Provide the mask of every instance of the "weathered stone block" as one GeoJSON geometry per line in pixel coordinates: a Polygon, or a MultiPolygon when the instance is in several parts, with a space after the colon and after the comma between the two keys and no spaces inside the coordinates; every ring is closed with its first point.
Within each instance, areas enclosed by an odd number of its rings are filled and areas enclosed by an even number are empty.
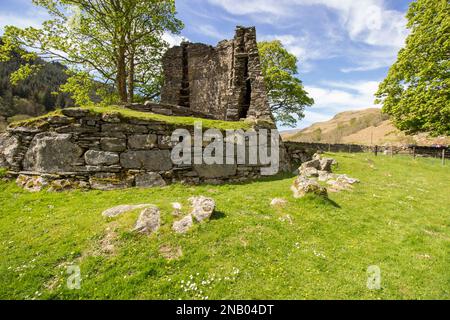
{"type": "Polygon", "coordinates": [[[92,189],[103,190],[105,191],[119,189],[128,188],[132,186],[134,180],[134,176],[128,176],[119,174],[109,173],[97,173],[89,178],[89,182],[92,189]]]}
{"type": "Polygon", "coordinates": [[[128,138],[128,147],[129,149],[140,150],[144,150],[151,149],[155,147],[157,143],[157,139],[158,139],[156,134],[148,134],[146,135],[133,135],[128,138]]]}
{"type": "Polygon", "coordinates": [[[94,165],[92,166],[101,165],[111,165],[119,163],[120,158],[118,154],[113,152],[100,151],[94,150],[90,150],[85,153],[85,162],[89,165],[94,165]]]}
{"type": "Polygon", "coordinates": [[[14,165],[14,159],[18,153],[20,149],[20,143],[18,138],[17,137],[6,134],[1,134],[0,137],[0,167],[9,167],[13,165],[14,165]]]}
{"type": "Polygon", "coordinates": [[[149,172],[148,173],[144,173],[136,175],[135,180],[136,187],[145,187],[143,188],[150,187],[162,187],[166,185],[166,183],[159,173],[149,172]]]}
{"type": "Polygon", "coordinates": [[[73,171],[74,164],[78,163],[83,151],[80,147],[71,141],[71,134],[59,134],[50,132],[37,134],[32,141],[23,161],[23,167],[25,171],[46,172],[50,173],[55,172],[68,172],[73,171]]]}
{"type": "Polygon", "coordinates": [[[104,138],[100,139],[101,149],[105,151],[117,152],[121,152],[126,150],[126,141],[127,140],[118,138],[110,137],[112,138],[107,137],[109,138],[104,138]]]}
{"type": "Polygon", "coordinates": [[[205,178],[216,178],[227,177],[235,175],[237,171],[237,166],[235,165],[230,165],[222,164],[224,165],[216,164],[208,165],[202,164],[204,165],[195,165],[193,166],[195,171],[197,172],[200,177],[205,178]]]}
{"type": "Polygon", "coordinates": [[[125,123],[121,123],[113,124],[111,123],[107,123],[102,125],[102,132],[123,132],[128,134],[139,133],[147,133],[148,131],[147,127],[143,125],[138,125],[125,123]]]}
{"type": "Polygon", "coordinates": [[[120,159],[121,166],[127,169],[145,169],[151,171],[166,171],[171,169],[173,165],[170,156],[170,151],[166,150],[150,150],[146,151],[128,151],[121,154],[120,159]]]}

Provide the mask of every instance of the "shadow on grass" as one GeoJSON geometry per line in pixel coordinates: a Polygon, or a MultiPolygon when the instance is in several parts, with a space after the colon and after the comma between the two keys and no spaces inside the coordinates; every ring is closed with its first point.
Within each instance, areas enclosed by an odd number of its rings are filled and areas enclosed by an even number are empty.
{"type": "Polygon", "coordinates": [[[298,199],[299,203],[318,205],[329,206],[340,209],[341,207],[340,205],[333,200],[327,197],[310,194],[311,195],[306,195],[305,197],[298,199]]]}
{"type": "Polygon", "coordinates": [[[218,220],[222,219],[226,217],[226,214],[224,212],[218,211],[214,211],[210,218],[210,220],[218,220]]]}

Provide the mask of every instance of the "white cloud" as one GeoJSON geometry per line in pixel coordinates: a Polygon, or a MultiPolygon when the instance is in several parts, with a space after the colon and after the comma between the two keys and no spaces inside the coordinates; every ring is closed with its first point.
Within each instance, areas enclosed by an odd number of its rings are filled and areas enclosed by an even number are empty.
{"type": "Polygon", "coordinates": [[[314,98],[315,102],[313,109],[326,109],[331,115],[344,110],[350,110],[363,109],[371,107],[374,107],[374,95],[377,90],[379,82],[375,81],[358,81],[356,82],[323,82],[321,86],[306,86],[306,89],[310,96],[314,98]]]}
{"type": "Polygon", "coordinates": [[[13,13],[5,12],[0,12],[0,32],[3,33],[5,26],[9,25],[13,25],[20,28],[32,27],[37,28],[41,27],[42,22],[49,18],[48,17],[47,13],[41,9],[33,8],[35,9],[31,11],[27,11],[22,14],[13,13]]]}
{"type": "Polygon", "coordinates": [[[167,32],[165,32],[162,37],[162,39],[166,41],[169,45],[171,47],[178,45],[181,43],[181,42],[189,40],[187,38],[174,34],[167,32]]]}
{"type": "Polygon", "coordinates": [[[203,25],[199,25],[196,27],[196,31],[201,34],[217,40],[221,40],[225,39],[225,35],[223,34],[214,27],[214,26],[206,24],[201,24],[203,25]]]}

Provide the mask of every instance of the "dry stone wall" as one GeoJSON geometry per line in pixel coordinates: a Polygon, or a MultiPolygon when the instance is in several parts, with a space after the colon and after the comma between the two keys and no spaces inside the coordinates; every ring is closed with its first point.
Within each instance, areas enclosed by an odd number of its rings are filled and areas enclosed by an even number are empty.
{"type": "MultiPolygon", "coordinates": [[[[75,187],[109,190],[136,186],[141,187],[161,186],[176,181],[191,183],[219,183],[244,181],[260,177],[261,165],[240,164],[226,165],[173,165],[171,158],[171,151],[175,143],[170,141],[172,133],[176,128],[172,124],[162,122],[123,117],[117,114],[93,114],[87,109],[64,109],[62,114],[41,119],[39,124],[10,128],[0,139],[0,166],[8,168],[12,176],[18,177],[18,184],[30,190],[39,190],[43,187],[59,190],[75,187]]],[[[288,164],[286,153],[282,153],[283,163],[288,164]]],[[[193,134],[193,127],[184,127],[193,134]]]]}

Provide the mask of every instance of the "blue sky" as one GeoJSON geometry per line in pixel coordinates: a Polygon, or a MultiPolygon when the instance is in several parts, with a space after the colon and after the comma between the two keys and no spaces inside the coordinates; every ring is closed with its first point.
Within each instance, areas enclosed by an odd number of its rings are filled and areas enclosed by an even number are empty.
{"type": "MultiPolygon", "coordinates": [[[[298,123],[298,127],[305,127],[315,122],[328,120],[339,112],[373,107],[374,94],[378,84],[385,76],[389,67],[395,60],[397,52],[403,45],[407,35],[405,13],[411,0],[176,0],[178,16],[186,25],[180,36],[166,35],[166,39],[174,45],[183,37],[193,42],[201,42],[215,45],[218,41],[233,37],[235,25],[256,26],[259,40],[279,39],[289,51],[295,54],[299,60],[299,75],[307,90],[317,103],[306,110],[306,118],[298,123]]],[[[37,9],[31,4],[31,0],[0,0],[0,28],[9,23],[24,27],[30,25],[38,26],[45,18],[45,12],[37,9]]]]}

